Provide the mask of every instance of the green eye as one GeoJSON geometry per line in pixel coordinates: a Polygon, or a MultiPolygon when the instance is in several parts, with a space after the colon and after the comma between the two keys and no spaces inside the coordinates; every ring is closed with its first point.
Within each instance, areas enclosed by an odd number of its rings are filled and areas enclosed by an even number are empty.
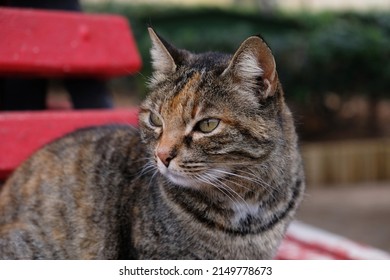
{"type": "Polygon", "coordinates": [[[156,114],[151,112],[150,115],[149,120],[151,124],[152,125],[156,127],[161,127],[163,125],[161,119],[156,114]]]}
{"type": "Polygon", "coordinates": [[[218,126],[220,122],[220,120],[218,119],[211,118],[209,119],[205,119],[199,122],[198,121],[197,128],[198,130],[204,133],[209,133],[216,129],[218,126]]]}

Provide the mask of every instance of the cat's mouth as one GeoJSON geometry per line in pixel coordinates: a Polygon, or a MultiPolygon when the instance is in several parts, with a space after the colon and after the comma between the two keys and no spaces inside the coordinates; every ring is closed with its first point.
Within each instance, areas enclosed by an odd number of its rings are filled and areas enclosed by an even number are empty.
{"type": "Polygon", "coordinates": [[[176,185],[187,187],[194,187],[200,183],[198,181],[193,178],[173,169],[174,168],[167,168],[166,166],[158,164],[158,169],[160,173],[164,176],[171,182],[176,185]]]}
{"type": "Polygon", "coordinates": [[[186,187],[194,187],[200,183],[197,181],[187,176],[179,175],[181,174],[176,174],[173,172],[169,171],[166,175],[165,173],[166,178],[176,185],[178,185],[186,187]]]}
{"type": "Polygon", "coordinates": [[[212,180],[210,178],[206,180],[206,173],[212,173],[210,172],[201,172],[197,173],[191,172],[191,174],[187,174],[185,171],[180,171],[178,167],[173,163],[167,167],[163,164],[157,160],[157,167],[160,173],[172,183],[179,186],[197,188],[201,186],[201,185],[205,185],[209,184],[212,180]]]}

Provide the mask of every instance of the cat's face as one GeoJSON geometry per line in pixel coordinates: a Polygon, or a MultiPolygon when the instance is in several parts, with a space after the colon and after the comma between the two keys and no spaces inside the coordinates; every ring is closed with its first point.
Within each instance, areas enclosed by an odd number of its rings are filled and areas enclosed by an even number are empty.
{"type": "MultiPolygon", "coordinates": [[[[151,93],[142,105],[140,113],[140,124],[142,137],[148,148],[152,162],[163,175],[174,184],[187,187],[196,187],[209,184],[221,183],[222,179],[236,174],[238,169],[242,169],[249,165],[257,165],[272,152],[276,132],[275,107],[269,100],[274,98],[277,79],[274,67],[270,71],[261,67],[256,51],[258,47],[267,47],[259,37],[251,37],[243,44],[234,56],[211,54],[195,55],[185,51],[175,49],[150,30],[153,43],[152,55],[155,72],[151,85],[151,93]]],[[[264,63],[274,63],[273,59],[264,63]]]]}

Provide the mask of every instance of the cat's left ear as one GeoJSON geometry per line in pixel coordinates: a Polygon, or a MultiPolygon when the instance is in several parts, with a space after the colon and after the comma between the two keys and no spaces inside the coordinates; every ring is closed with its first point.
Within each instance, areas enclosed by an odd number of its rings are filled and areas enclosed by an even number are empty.
{"type": "Polygon", "coordinates": [[[152,47],[150,51],[152,60],[152,66],[155,71],[162,74],[168,74],[172,73],[176,71],[177,66],[170,52],[174,51],[173,47],[158,35],[156,33],[153,29],[149,27],[148,30],[152,43],[152,47]]]}
{"type": "Polygon", "coordinates": [[[186,63],[187,60],[191,59],[191,53],[185,50],[179,49],[169,43],[156,33],[153,29],[149,27],[148,29],[149,33],[152,43],[151,53],[152,63],[153,70],[158,74],[163,76],[174,73],[179,66],[186,63]]]}
{"type": "Polygon", "coordinates": [[[239,83],[244,87],[254,91],[258,91],[263,99],[264,98],[274,95],[278,84],[278,79],[275,61],[271,51],[267,44],[258,36],[252,36],[244,41],[234,55],[227,68],[223,73],[223,75],[233,75],[234,82],[239,83]]]}

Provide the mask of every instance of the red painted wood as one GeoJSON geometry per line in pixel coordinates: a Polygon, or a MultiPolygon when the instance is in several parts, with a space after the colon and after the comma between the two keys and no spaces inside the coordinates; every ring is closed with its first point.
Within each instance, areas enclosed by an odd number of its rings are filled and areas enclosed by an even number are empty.
{"type": "Polygon", "coordinates": [[[141,59],[128,22],[124,17],[115,15],[89,14],[74,12],[6,8],[0,8],[0,74],[15,74],[47,76],[99,76],[105,78],[133,73],[139,70],[141,66],[141,59]]]}
{"type": "Polygon", "coordinates": [[[335,260],[386,260],[390,259],[390,254],[380,249],[359,243],[342,236],[327,231],[295,220],[290,224],[285,238],[281,244],[277,253],[276,259],[289,260],[307,260],[312,259],[335,260]]]}
{"type": "Polygon", "coordinates": [[[113,123],[127,124],[136,126],[138,123],[138,109],[134,108],[129,110],[98,110],[76,111],[53,111],[31,112],[13,112],[7,113],[5,112],[0,114],[0,179],[4,179],[19,165],[30,155],[40,147],[50,141],[76,129],[89,126],[113,123]]]}

